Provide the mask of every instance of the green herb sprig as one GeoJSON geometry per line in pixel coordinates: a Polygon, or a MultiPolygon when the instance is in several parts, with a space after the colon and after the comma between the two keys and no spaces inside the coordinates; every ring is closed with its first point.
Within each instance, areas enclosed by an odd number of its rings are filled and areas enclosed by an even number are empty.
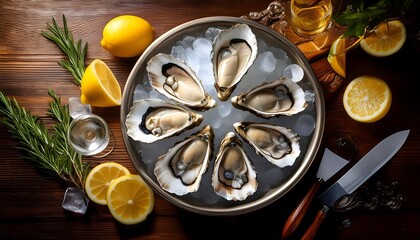
{"type": "Polygon", "coordinates": [[[390,19],[402,18],[412,12],[417,10],[415,5],[419,3],[415,0],[383,0],[375,1],[353,0],[347,5],[345,11],[333,16],[333,20],[339,24],[346,27],[346,31],[343,36],[361,36],[375,27],[380,23],[390,19]]]}
{"type": "Polygon", "coordinates": [[[5,116],[1,121],[7,128],[12,137],[18,140],[19,144],[18,148],[26,152],[25,158],[30,160],[47,173],[73,183],[76,186],[84,189],[84,181],[90,170],[90,165],[82,160],[82,156],[71,148],[67,139],[67,132],[71,119],[67,105],[62,105],[60,99],[53,90],[48,90],[48,94],[54,99],[49,103],[48,115],[57,121],[53,126],[54,130],[51,134],[49,129],[42,123],[38,116],[34,116],[24,108],[19,105],[16,99],[10,99],[0,92],[0,114],[5,116]]]}
{"type": "Polygon", "coordinates": [[[64,59],[58,62],[61,67],[68,70],[74,77],[74,83],[79,86],[81,85],[81,81],[86,67],[85,64],[85,59],[87,51],[87,43],[83,44],[81,40],[75,42],[72,34],[68,27],[65,15],[63,13],[63,28],[59,27],[53,16],[52,19],[52,24],[47,23],[47,30],[42,32],[42,35],[56,44],[68,57],[68,59],[64,59]]]}

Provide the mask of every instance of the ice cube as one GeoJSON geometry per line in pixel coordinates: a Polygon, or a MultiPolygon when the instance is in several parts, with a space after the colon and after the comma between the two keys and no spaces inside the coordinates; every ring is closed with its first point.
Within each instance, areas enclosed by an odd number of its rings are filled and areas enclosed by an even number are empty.
{"type": "Polygon", "coordinates": [[[314,91],[310,90],[306,90],[305,93],[305,98],[306,102],[311,103],[315,102],[315,95],[314,91]]]}
{"type": "Polygon", "coordinates": [[[273,53],[271,52],[265,52],[261,54],[260,63],[260,69],[262,72],[271,73],[273,70],[274,72],[276,61],[277,61],[274,57],[273,53]]]}
{"type": "Polygon", "coordinates": [[[84,214],[86,212],[89,201],[89,199],[87,198],[83,189],[76,187],[70,187],[66,189],[63,199],[62,206],[65,210],[80,214],[84,214]]]}
{"type": "Polygon", "coordinates": [[[185,61],[185,50],[183,46],[179,46],[175,45],[177,46],[173,46],[171,50],[171,55],[172,55],[177,58],[182,60],[185,61]]]}
{"type": "Polygon", "coordinates": [[[212,50],[212,43],[210,40],[203,38],[197,38],[193,43],[193,48],[195,52],[199,55],[203,57],[207,57],[211,55],[210,54],[212,50]]]}
{"type": "Polygon", "coordinates": [[[306,114],[299,117],[296,122],[295,128],[294,128],[297,134],[301,136],[308,136],[311,134],[315,127],[315,121],[314,117],[308,114],[306,114]]]}
{"type": "Polygon", "coordinates": [[[213,41],[216,36],[220,33],[221,29],[215,27],[211,27],[207,29],[205,33],[205,38],[211,41],[213,41]]]}
{"type": "Polygon", "coordinates": [[[192,68],[195,73],[199,72],[200,66],[200,57],[192,48],[188,47],[186,50],[186,63],[192,68]]]}
{"type": "Polygon", "coordinates": [[[148,91],[144,88],[142,84],[138,84],[135,89],[134,92],[134,98],[133,96],[134,100],[136,100],[145,99],[149,97],[148,91]]]}
{"type": "Polygon", "coordinates": [[[232,107],[231,109],[231,104],[228,100],[227,102],[225,102],[219,105],[218,109],[217,109],[219,113],[219,115],[223,118],[227,116],[231,113],[232,107]]]}
{"type": "Polygon", "coordinates": [[[80,99],[79,97],[70,97],[68,103],[69,108],[70,116],[74,119],[80,116],[90,114],[92,113],[91,106],[88,104],[83,104],[80,99]]]}
{"type": "Polygon", "coordinates": [[[284,71],[284,76],[288,78],[289,79],[294,82],[298,82],[302,80],[304,75],[303,69],[297,64],[291,64],[287,66],[284,71]]]}

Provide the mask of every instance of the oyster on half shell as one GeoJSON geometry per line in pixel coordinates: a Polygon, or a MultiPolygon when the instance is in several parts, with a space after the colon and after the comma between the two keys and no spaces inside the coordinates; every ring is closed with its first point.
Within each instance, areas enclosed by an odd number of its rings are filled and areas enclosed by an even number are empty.
{"type": "Polygon", "coordinates": [[[300,138],[295,132],[290,129],[281,126],[277,126],[265,123],[236,122],[233,126],[238,134],[254,148],[256,152],[266,158],[270,162],[279,167],[292,166],[296,159],[300,154],[301,151],[299,142],[300,138]]]}
{"type": "Polygon", "coordinates": [[[210,125],[206,125],[204,128],[184,140],[177,143],[165,154],[160,156],[155,166],[154,171],[158,181],[162,188],[167,191],[179,195],[184,195],[198,190],[201,182],[202,175],[206,172],[212,155],[213,149],[214,134],[210,125]]]}
{"type": "Polygon", "coordinates": [[[228,132],[222,141],[221,146],[215,160],[212,176],[212,183],[215,193],[221,196],[228,200],[241,201],[245,199],[256,191],[258,185],[257,178],[257,174],[252,163],[243,149],[241,142],[234,132],[228,132]]]}
{"type": "Polygon", "coordinates": [[[146,67],[148,74],[149,80],[154,89],[169,98],[182,104],[198,110],[203,110],[211,108],[215,106],[216,102],[205,90],[196,74],[186,63],[179,59],[167,54],[159,53],[150,59],[146,67]]]}
{"type": "Polygon", "coordinates": [[[215,86],[220,100],[225,101],[231,94],[235,87],[251,66],[256,58],[258,49],[256,37],[249,26],[245,24],[237,24],[228,29],[222,30],[216,37],[213,42],[212,61],[215,80],[215,86]]]}
{"type": "Polygon", "coordinates": [[[163,101],[158,99],[142,99],[134,101],[129,113],[127,116],[125,124],[127,128],[127,134],[134,140],[146,143],[151,143],[156,141],[179,133],[189,128],[199,125],[203,119],[202,115],[189,110],[181,106],[163,101]]]}
{"type": "Polygon", "coordinates": [[[302,88],[296,83],[284,77],[272,82],[266,82],[254,88],[247,92],[231,98],[232,103],[236,107],[245,109],[267,118],[282,115],[290,116],[298,113],[302,111],[307,107],[307,103],[305,99],[305,94],[302,88]]]}

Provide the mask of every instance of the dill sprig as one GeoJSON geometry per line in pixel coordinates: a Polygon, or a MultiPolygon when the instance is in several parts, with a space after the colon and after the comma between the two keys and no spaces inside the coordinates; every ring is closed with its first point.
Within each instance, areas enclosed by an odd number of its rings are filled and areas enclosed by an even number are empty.
{"type": "Polygon", "coordinates": [[[344,11],[333,17],[334,21],[341,25],[346,27],[345,36],[361,36],[373,29],[380,23],[392,19],[400,19],[406,17],[410,14],[415,13],[417,10],[416,4],[419,2],[415,0],[379,0],[375,1],[369,0],[352,0],[348,6],[347,4],[345,11],[344,11]]]}
{"type": "Polygon", "coordinates": [[[68,70],[74,77],[74,83],[79,86],[81,85],[81,81],[86,67],[85,64],[85,59],[87,51],[87,43],[83,44],[81,40],[75,42],[72,34],[68,27],[65,15],[63,13],[63,28],[59,27],[53,16],[52,19],[52,24],[47,23],[47,30],[42,32],[42,35],[56,44],[68,57],[68,59],[64,59],[58,62],[61,67],[68,70]]]}
{"type": "Polygon", "coordinates": [[[33,115],[24,108],[19,105],[15,98],[11,99],[0,92],[0,114],[4,115],[2,122],[6,127],[13,138],[17,139],[19,144],[18,148],[26,152],[25,158],[30,160],[47,173],[51,175],[73,183],[76,186],[84,189],[84,181],[90,170],[89,164],[82,161],[82,156],[70,147],[67,137],[67,132],[71,119],[67,104],[62,106],[61,100],[51,88],[48,93],[53,99],[49,104],[48,115],[57,121],[53,126],[54,130],[51,134],[49,130],[42,122],[38,116],[33,115]]]}

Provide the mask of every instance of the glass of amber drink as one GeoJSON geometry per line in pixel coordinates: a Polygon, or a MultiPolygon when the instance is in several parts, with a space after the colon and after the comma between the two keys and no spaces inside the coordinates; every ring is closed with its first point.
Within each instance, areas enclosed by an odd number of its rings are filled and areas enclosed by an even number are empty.
{"type": "Polygon", "coordinates": [[[331,19],[332,15],[332,5],[331,0],[291,0],[290,5],[290,14],[289,23],[294,32],[299,36],[303,38],[312,38],[316,36],[325,31],[330,24],[331,19]]]}

